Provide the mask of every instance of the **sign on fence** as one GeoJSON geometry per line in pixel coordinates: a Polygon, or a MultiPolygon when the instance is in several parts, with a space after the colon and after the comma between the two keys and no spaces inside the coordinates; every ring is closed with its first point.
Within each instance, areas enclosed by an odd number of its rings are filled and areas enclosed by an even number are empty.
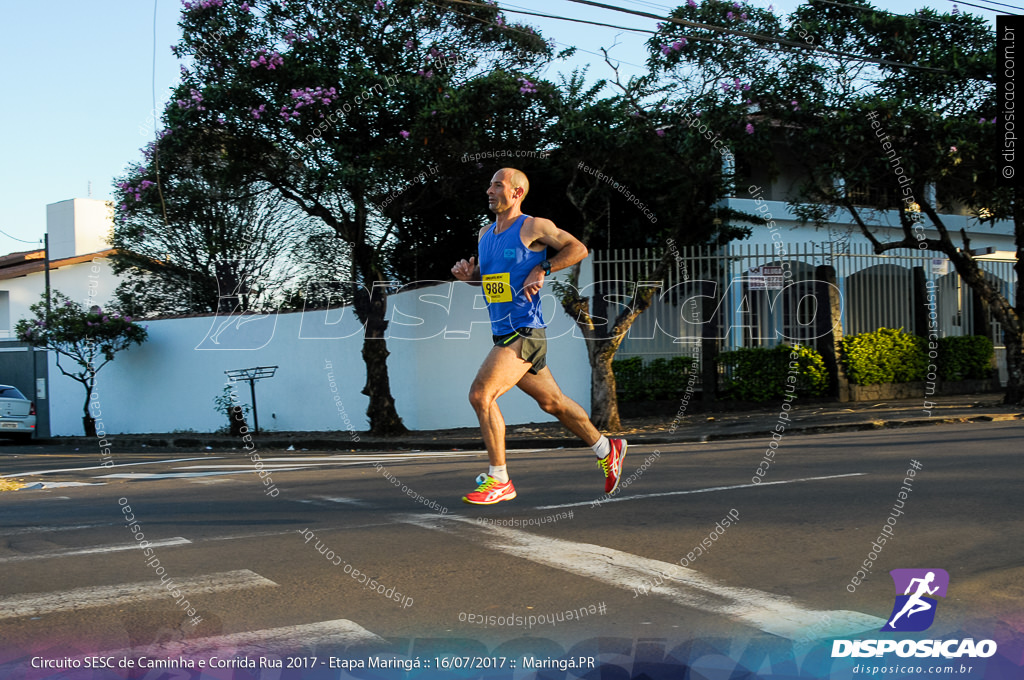
{"type": "Polygon", "coordinates": [[[783,279],[783,266],[763,265],[750,269],[749,277],[749,290],[781,290],[784,284],[783,279]]]}

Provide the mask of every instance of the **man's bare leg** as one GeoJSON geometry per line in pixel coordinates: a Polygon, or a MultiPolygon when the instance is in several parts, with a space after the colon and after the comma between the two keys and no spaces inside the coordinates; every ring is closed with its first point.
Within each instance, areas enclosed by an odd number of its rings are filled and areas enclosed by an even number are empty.
{"type": "Polygon", "coordinates": [[[588,446],[592,446],[600,439],[601,435],[591,422],[586,412],[578,403],[564,395],[555,381],[549,369],[546,366],[536,374],[525,373],[517,384],[519,388],[533,398],[544,411],[556,417],[568,429],[581,439],[588,446]]]}
{"type": "Polygon", "coordinates": [[[520,381],[530,368],[530,363],[523,360],[520,356],[521,338],[506,347],[493,347],[480,368],[470,390],[469,399],[478,417],[485,446],[488,452],[490,465],[495,466],[505,465],[505,423],[496,402],[497,398],[505,393],[520,381]]]}

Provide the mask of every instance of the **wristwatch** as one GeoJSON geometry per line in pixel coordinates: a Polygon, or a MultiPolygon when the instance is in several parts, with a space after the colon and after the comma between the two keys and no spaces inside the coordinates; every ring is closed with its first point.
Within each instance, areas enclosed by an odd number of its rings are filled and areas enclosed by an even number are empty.
{"type": "Polygon", "coordinates": [[[548,259],[544,259],[539,265],[543,270],[546,276],[549,276],[551,273],[551,264],[548,259]]]}

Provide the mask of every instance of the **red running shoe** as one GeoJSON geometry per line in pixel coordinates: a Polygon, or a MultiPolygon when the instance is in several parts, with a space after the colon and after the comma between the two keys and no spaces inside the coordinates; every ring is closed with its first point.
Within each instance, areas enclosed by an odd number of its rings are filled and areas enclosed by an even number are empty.
{"type": "Polygon", "coordinates": [[[606,479],[605,484],[605,493],[613,493],[618,487],[621,475],[623,464],[623,460],[627,450],[627,441],[624,439],[609,439],[611,450],[609,454],[597,461],[599,466],[603,471],[606,479]]]}
{"type": "Polygon", "coordinates": [[[476,490],[463,497],[463,501],[470,504],[485,505],[495,504],[502,501],[513,500],[517,495],[511,481],[503,483],[488,475],[481,475],[483,478],[476,490]]]}

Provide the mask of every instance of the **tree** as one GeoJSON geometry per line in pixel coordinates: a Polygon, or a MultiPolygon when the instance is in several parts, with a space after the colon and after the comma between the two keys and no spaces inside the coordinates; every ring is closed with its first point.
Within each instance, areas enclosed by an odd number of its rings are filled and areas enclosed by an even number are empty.
{"type": "MultiPolygon", "coordinates": [[[[723,168],[723,155],[683,124],[683,117],[667,103],[653,78],[639,78],[624,84],[616,78],[619,95],[598,100],[603,81],[588,87],[579,72],[563,82],[557,121],[549,133],[556,147],[551,164],[561,169],[560,178],[568,204],[572,206],[581,225],[576,236],[588,246],[602,242],[633,245],[721,243],[747,232],[727,225],[734,213],[721,207],[720,200],[726,194],[732,178],[728,168],[723,168]]],[[[639,280],[618,293],[628,299],[614,319],[601,319],[578,289],[580,268],[578,264],[569,275],[569,285],[558,288],[563,308],[576,323],[585,338],[591,370],[591,419],[599,428],[618,429],[620,425],[612,360],[635,320],[650,307],[659,288],[639,285],[639,280]]],[[[670,247],[665,249],[662,259],[649,271],[640,273],[640,281],[662,281],[675,260],[670,247]]]]}
{"type": "Polygon", "coordinates": [[[89,412],[97,372],[114,359],[115,354],[145,341],[148,335],[146,328],[133,322],[130,316],[104,312],[98,305],[86,310],[81,304],[72,301],[58,291],[51,291],[50,311],[44,294],[43,299],[30,307],[35,319],[20,319],[14,328],[19,341],[55,352],[57,366],[64,375],[82,383],[86,393],[83,405],[83,425],[86,436],[96,436],[95,420],[89,412]],[[66,370],[61,363],[61,357],[66,357],[78,365],[80,370],[66,370]]]}
{"type": "MultiPolygon", "coordinates": [[[[790,78],[766,79],[757,103],[760,114],[776,122],[775,137],[790,149],[799,148],[805,181],[792,204],[805,219],[823,225],[836,210],[846,210],[877,253],[903,248],[938,251],[948,258],[963,281],[981,297],[1003,329],[1009,378],[1004,401],[1014,404],[1024,403],[1024,217],[1018,205],[1016,188],[1000,185],[995,119],[998,108],[993,78],[996,63],[995,38],[984,19],[961,13],[940,13],[925,9],[908,16],[876,12],[868,2],[846,5],[813,1],[797,9],[793,21],[809,33],[820,36],[824,50],[809,62],[807,55],[785,63],[781,72],[790,78]],[[1014,303],[971,254],[971,233],[964,229],[958,237],[947,228],[944,216],[963,207],[981,223],[1012,218],[1015,230],[1017,284],[1014,303]],[[785,88],[799,72],[816,71],[815,88],[805,88],[798,108],[786,104],[791,95],[785,88]],[[870,214],[881,209],[897,210],[900,236],[886,240],[870,214]],[[828,52],[853,51],[875,61],[863,62],[852,72],[828,52]],[[881,199],[870,205],[854,191],[867,187],[878,188],[881,199]],[[925,236],[928,223],[937,231],[937,239],[925,236]]],[[[937,349],[937,337],[929,337],[931,349],[937,349]]]]}
{"type": "Polygon", "coordinates": [[[155,143],[143,148],[144,162],[133,164],[124,176],[115,181],[115,196],[119,204],[112,241],[115,251],[111,258],[112,270],[122,278],[116,293],[119,309],[137,318],[218,311],[224,289],[241,287],[237,304],[246,309],[264,309],[281,303],[274,295],[295,276],[295,265],[290,252],[302,242],[310,220],[266,187],[233,181],[216,152],[184,145],[168,146],[157,164],[155,143]],[[235,279],[232,287],[225,278],[235,279]]]}
{"type": "Polygon", "coordinates": [[[473,128],[502,113],[496,106],[530,70],[549,57],[550,48],[532,29],[506,24],[494,5],[466,5],[455,11],[421,0],[283,0],[264,0],[228,5],[218,0],[186,1],[181,23],[183,36],[174,53],[193,58],[165,119],[174,133],[160,140],[160,149],[197,135],[213,148],[222,149],[227,166],[237,179],[265,182],[308,215],[331,227],[351,249],[354,309],[364,327],[363,353],[371,432],[384,435],[405,430],[391,394],[386,361],[386,294],[395,273],[387,257],[397,240],[394,222],[379,218],[373,208],[403,188],[420,170],[421,149],[473,128]],[[471,112],[459,102],[477,92],[469,83],[489,73],[492,87],[501,87],[489,107],[471,112]]]}

